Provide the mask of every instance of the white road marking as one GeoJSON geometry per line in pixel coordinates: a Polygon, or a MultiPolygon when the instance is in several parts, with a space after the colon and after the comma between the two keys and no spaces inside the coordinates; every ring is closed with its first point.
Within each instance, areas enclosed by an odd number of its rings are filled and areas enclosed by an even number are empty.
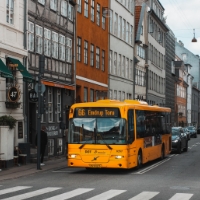
{"type": "Polygon", "coordinates": [[[1,199],[2,200],[22,200],[37,196],[47,193],[52,192],[56,190],[60,189],[62,188],[54,187],[49,187],[42,189],[31,192],[26,193],[14,196],[9,198],[1,199]]]}
{"type": "Polygon", "coordinates": [[[189,200],[193,195],[194,194],[182,193],[176,193],[173,197],[168,200],[189,200]]]}
{"type": "Polygon", "coordinates": [[[93,188],[81,188],[73,190],[69,192],[68,192],[58,195],[54,196],[50,198],[44,199],[45,200],[66,200],[73,197],[77,196],[90,191],[95,189],[93,188]]]}
{"type": "Polygon", "coordinates": [[[73,171],[51,171],[54,173],[71,173],[75,171],[73,171]]]}
{"type": "Polygon", "coordinates": [[[88,200],[107,200],[116,196],[122,193],[126,192],[126,190],[109,190],[109,191],[102,193],[91,198],[87,199],[88,200]]]}
{"type": "Polygon", "coordinates": [[[141,192],[141,193],[134,197],[128,200],[150,200],[151,199],[158,194],[160,193],[158,192],[141,192]]]}
{"type": "Polygon", "coordinates": [[[167,158],[169,159],[165,159],[164,161],[161,161],[144,169],[138,172],[134,173],[131,174],[143,174],[157,167],[166,162],[170,160],[172,158],[167,158]]]}
{"type": "Polygon", "coordinates": [[[17,191],[27,189],[32,187],[30,186],[18,186],[14,187],[1,190],[0,191],[0,195],[6,194],[12,192],[16,192],[17,191]]]}

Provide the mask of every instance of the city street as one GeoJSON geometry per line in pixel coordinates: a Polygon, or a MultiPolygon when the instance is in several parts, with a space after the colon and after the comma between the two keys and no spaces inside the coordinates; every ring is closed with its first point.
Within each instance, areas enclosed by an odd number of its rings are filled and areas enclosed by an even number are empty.
{"type": "Polygon", "coordinates": [[[151,199],[156,200],[199,200],[200,193],[199,189],[200,185],[199,179],[200,175],[200,138],[199,134],[197,138],[192,138],[189,142],[189,147],[188,152],[182,152],[180,155],[175,153],[170,154],[163,161],[157,160],[145,165],[139,170],[134,169],[130,170],[104,170],[106,169],[88,171],[84,169],[76,168],[67,168],[67,167],[51,171],[40,172],[35,174],[20,178],[7,180],[0,183],[0,199],[18,200],[25,199],[57,199],[62,200],[66,199],[81,200],[79,199],[100,200],[112,199],[119,200],[123,199],[140,200],[147,200],[151,199]]]}

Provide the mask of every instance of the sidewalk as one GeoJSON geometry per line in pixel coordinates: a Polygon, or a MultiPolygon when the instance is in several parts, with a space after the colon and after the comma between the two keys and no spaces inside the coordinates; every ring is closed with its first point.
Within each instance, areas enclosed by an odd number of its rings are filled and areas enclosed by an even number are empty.
{"type": "Polygon", "coordinates": [[[67,161],[65,156],[61,157],[57,157],[46,161],[44,166],[41,166],[41,169],[43,170],[37,170],[37,163],[28,163],[25,165],[17,166],[9,168],[3,169],[0,172],[0,181],[5,180],[17,178],[24,176],[30,175],[36,173],[42,172],[50,170],[53,170],[61,168],[67,167],[67,161]]]}

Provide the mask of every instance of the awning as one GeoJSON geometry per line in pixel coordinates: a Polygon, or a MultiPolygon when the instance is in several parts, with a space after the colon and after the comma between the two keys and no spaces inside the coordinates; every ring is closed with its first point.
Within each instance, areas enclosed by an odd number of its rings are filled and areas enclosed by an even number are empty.
{"type": "Polygon", "coordinates": [[[0,58],[0,76],[6,78],[12,78],[13,80],[13,76],[12,73],[3,62],[0,58]]]}
{"type": "Polygon", "coordinates": [[[28,82],[33,82],[33,77],[31,75],[22,64],[18,59],[13,59],[15,58],[8,57],[9,61],[13,64],[16,64],[17,69],[20,71],[23,76],[23,81],[28,82]]]}
{"type": "Polygon", "coordinates": [[[54,87],[63,88],[71,90],[75,90],[75,87],[74,86],[66,85],[58,83],[48,81],[44,80],[42,80],[41,83],[45,85],[54,87]]]}

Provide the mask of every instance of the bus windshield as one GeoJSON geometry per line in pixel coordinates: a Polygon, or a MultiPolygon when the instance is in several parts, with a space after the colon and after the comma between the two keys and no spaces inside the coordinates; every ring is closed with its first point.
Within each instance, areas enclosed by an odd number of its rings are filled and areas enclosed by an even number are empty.
{"type": "Polygon", "coordinates": [[[68,139],[68,143],[77,144],[126,144],[126,132],[125,128],[126,120],[121,118],[72,118],[74,119],[70,119],[69,126],[68,139]]]}

